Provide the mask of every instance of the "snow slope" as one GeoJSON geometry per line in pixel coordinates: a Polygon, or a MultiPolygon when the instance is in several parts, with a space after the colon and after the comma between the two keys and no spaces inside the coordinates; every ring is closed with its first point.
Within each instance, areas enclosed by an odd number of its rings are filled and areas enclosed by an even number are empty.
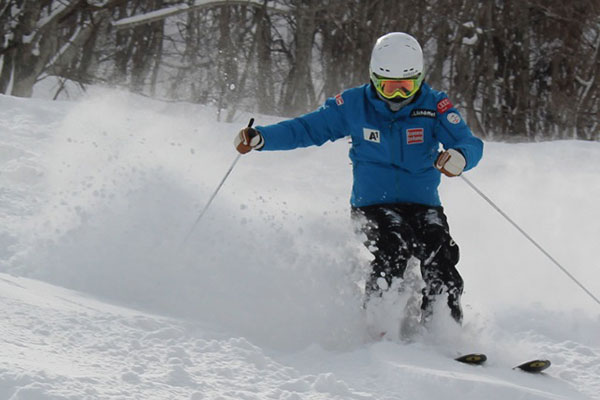
{"type": "MultiPolygon", "coordinates": [[[[465,279],[465,325],[461,330],[442,318],[429,333],[405,344],[390,335],[380,341],[370,340],[357,283],[364,274],[370,258],[353,232],[348,207],[351,174],[345,140],[295,152],[249,154],[241,159],[186,245],[182,240],[235,157],[231,138],[251,115],[240,115],[235,124],[216,123],[215,110],[188,104],[161,103],[123,93],[96,89],[88,97],[74,103],[0,97],[0,306],[5,317],[0,321],[0,399],[436,399],[600,399],[600,308],[559,271],[459,179],[444,180],[441,191],[454,237],[461,247],[461,271],[465,279]],[[545,376],[532,376],[509,369],[512,365],[533,357],[550,358],[554,364],[545,376]],[[485,351],[491,359],[485,368],[465,366],[451,360],[457,353],[485,351]]],[[[600,279],[595,250],[600,233],[600,211],[596,204],[600,194],[600,143],[566,141],[534,144],[486,143],[484,161],[467,176],[598,296],[600,279]]],[[[277,121],[270,117],[257,117],[257,125],[277,121]]]]}

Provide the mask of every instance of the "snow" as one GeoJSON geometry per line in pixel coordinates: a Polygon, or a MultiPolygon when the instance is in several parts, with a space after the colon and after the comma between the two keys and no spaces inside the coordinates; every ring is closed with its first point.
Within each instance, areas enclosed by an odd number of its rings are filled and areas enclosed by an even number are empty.
{"type": "MultiPolygon", "coordinates": [[[[0,399],[391,399],[600,399],[600,308],[460,179],[444,179],[441,193],[455,240],[461,245],[460,271],[465,279],[465,323],[462,329],[441,317],[429,331],[405,343],[390,333],[381,340],[372,340],[362,309],[358,284],[371,257],[353,232],[348,206],[351,177],[346,140],[291,152],[252,153],[241,158],[186,244],[182,241],[236,156],[232,143],[234,134],[253,116],[257,125],[277,121],[272,117],[240,114],[234,124],[217,123],[215,109],[182,103],[164,103],[124,93],[93,88],[74,103],[0,96],[0,310],[4,317],[0,323],[0,399]],[[545,375],[527,375],[510,367],[536,357],[552,359],[553,365],[545,375]],[[486,367],[470,367],[451,360],[464,352],[485,352],[490,357],[486,367]]],[[[466,175],[596,295],[600,294],[596,249],[599,236],[600,143],[563,141],[532,144],[487,143],[481,165],[466,175]]],[[[400,306],[406,299],[391,296],[383,306],[390,312],[370,321],[382,328],[399,326],[384,316],[400,317],[400,306]]]]}
{"type": "MultiPolygon", "coordinates": [[[[218,6],[223,3],[223,1],[215,0],[196,0],[189,4],[179,4],[164,8],[120,19],[113,22],[112,25],[118,28],[130,27],[144,23],[148,23],[181,13],[186,12],[191,9],[198,9],[213,6],[218,6]]],[[[259,7],[265,7],[264,2],[257,0],[244,0],[235,2],[239,5],[259,7]]],[[[270,10],[277,12],[290,12],[289,8],[279,5],[273,5],[266,7],[270,10]]]]}
{"type": "Polygon", "coordinates": [[[121,19],[117,21],[113,22],[113,26],[132,25],[138,24],[146,22],[150,22],[157,19],[164,18],[173,14],[179,13],[189,9],[191,7],[186,4],[179,4],[177,5],[158,10],[153,11],[138,15],[121,19]]]}
{"type": "MultiPolygon", "coordinates": [[[[59,2],[53,10],[45,17],[39,20],[36,24],[36,31],[42,30],[45,26],[56,18],[61,14],[65,12],[70,5],[59,2]]],[[[30,37],[26,43],[28,43],[34,38],[30,37]]]]}
{"type": "Polygon", "coordinates": [[[463,37],[462,40],[462,44],[466,45],[471,46],[476,44],[478,40],[478,35],[476,34],[472,35],[474,36],[468,37],[463,37]]]}
{"type": "MultiPolygon", "coordinates": [[[[45,68],[48,69],[54,65],[64,54],[75,42],[82,31],[82,28],[79,24],[69,39],[62,46],[52,57],[46,64],[45,68]]],[[[38,50],[39,54],[39,46],[37,46],[38,50]]]]}

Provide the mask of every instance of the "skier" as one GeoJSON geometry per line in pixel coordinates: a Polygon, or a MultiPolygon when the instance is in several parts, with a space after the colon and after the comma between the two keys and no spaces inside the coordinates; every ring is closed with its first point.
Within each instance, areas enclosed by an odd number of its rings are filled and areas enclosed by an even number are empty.
{"type": "Polygon", "coordinates": [[[434,90],[425,82],[422,48],[415,38],[406,33],[392,32],[379,38],[373,47],[370,63],[370,83],[347,90],[329,99],[316,111],[272,125],[243,128],[235,138],[234,144],[238,152],[244,154],[252,150],[284,150],[317,145],[351,135],[352,144],[349,154],[353,167],[353,185],[351,198],[352,214],[362,220],[362,229],[368,240],[367,245],[374,256],[365,289],[366,301],[379,296],[391,287],[394,279],[402,279],[409,259],[414,256],[421,261],[421,273],[426,286],[422,292],[421,322],[426,323],[432,319],[434,301],[445,292],[451,316],[460,324],[463,316],[460,299],[463,291],[463,281],[455,266],[459,260],[459,248],[450,236],[448,223],[437,191],[442,175],[454,177],[475,166],[482,156],[483,142],[474,135],[444,92],[434,90]],[[445,150],[440,152],[440,142],[445,150]]]}

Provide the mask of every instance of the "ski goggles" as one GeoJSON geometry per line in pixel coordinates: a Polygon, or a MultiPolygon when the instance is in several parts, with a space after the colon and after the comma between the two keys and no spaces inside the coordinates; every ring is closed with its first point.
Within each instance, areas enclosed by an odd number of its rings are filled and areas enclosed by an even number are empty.
{"type": "Polygon", "coordinates": [[[387,99],[392,99],[400,97],[405,99],[414,95],[420,88],[423,78],[423,74],[420,74],[418,77],[405,79],[396,79],[381,77],[373,73],[371,75],[371,79],[376,89],[381,95],[387,99]]]}

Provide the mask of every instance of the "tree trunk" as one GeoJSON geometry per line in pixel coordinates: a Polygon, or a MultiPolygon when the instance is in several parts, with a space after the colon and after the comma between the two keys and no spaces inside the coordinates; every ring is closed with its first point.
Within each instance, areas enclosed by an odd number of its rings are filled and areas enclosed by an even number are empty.
{"type": "Polygon", "coordinates": [[[293,54],[293,60],[290,72],[287,80],[286,87],[282,101],[283,105],[283,113],[286,115],[293,115],[301,112],[305,112],[315,107],[315,97],[311,73],[311,69],[313,42],[316,26],[314,6],[316,5],[314,0],[311,0],[298,4],[295,14],[296,24],[296,29],[294,33],[294,40],[295,46],[293,54]]]}

